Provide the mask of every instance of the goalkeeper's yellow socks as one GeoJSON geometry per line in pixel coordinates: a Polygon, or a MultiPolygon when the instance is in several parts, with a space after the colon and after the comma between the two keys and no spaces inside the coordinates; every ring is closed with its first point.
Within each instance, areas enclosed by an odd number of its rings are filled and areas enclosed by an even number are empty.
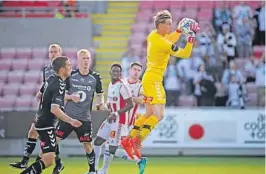
{"type": "Polygon", "coordinates": [[[129,135],[130,138],[132,138],[136,137],[139,133],[144,123],[147,118],[143,115],[140,115],[139,117],[135,122],[134,126],[129,135]]]}
{"type": "Polygon", "coordinates": [[[140,132],[140,135],[139,136],[142,142],[145,139],[154,128],[158,123],[159,121],[157,117],[153,115],[151,116],[147,119],[146,120],[140,132]]]}

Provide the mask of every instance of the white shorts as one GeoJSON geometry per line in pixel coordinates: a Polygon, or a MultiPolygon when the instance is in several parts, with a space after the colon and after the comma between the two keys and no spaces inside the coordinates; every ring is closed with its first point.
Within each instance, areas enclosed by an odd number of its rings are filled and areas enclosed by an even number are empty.
{"type": "Polygon", "coordinates": [[[105,121],[104,121],[100,127],[98,131],[97,136],[98,136],[106,140],[107,140],[108,144],[112,146],[119,146],[121,141],[121,137],[128,133],[128,130],[126,125],[115,122],[110,124],[109,122],[105,121]]]}

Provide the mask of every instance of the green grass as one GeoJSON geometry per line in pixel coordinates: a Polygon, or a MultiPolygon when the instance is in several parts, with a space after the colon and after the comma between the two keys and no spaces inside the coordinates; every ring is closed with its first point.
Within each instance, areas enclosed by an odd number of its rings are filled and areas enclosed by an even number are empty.
{"type": "MultiPolygon", "coordinates": [[[[148,157],[148,162],[145,174],[264,174],[264,158],[242,157],[243,158],[231,157],[191,157],[148,157]]],[[[65,169],[61,174],[84,174],[87,169],[87,164],[85,158],[78,158],[67,158],[63,159],[65,165],[65,169]]],[[[109,170],[109,174],[138,174],[138,170],[135,163],[118,159],[114,159],[109,170]]],[[[20,170],[9,168],[8,164],[11,162],[18,161],[18,158],[0,158],[0,174],[19,174],[20,170]]],[[[43,174],[52,174],[52,167],[43,172],[43,174]]]]}

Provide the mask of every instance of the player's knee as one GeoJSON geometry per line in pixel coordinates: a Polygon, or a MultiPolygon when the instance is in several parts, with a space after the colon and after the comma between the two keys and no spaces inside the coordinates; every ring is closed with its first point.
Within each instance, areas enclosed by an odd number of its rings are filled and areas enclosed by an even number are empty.
{"type": "Polygon", "coordinates": [[[116,149],[117,151],[118,146],[109,146],[109,153],[113,155],[115,155],[116,149]]]}
{"type": "Polygon", "coordinates": [[[91,153],[92,151],[92,144],[90,143],[83,143],[84,150],[88,153],[91,153]]]}
{"type": "Polygon", "coordinates": [[[54,163],[55,156],[53,152],[48,152],[50,153],[43,154],[42,160],[44,163],[46,168],[52,166],[54,163]]]}
{"type": "Polygon", "coordinates": [[[97,136],[95,140],[94,141],[94,146],[100,146],[106,141],[102,138],[97,136]]]}
{"type": "Polygon", "coordinates": [[[38,134],[35,128],[33,127],[32,126],[28,133],[28,137],[30,138],[37,139],[38,138],[38,134]]]}

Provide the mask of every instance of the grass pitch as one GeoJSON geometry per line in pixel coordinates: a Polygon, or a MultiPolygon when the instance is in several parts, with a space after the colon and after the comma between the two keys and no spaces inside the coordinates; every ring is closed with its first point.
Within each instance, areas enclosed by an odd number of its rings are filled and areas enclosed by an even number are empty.
{"type": "MultiPolygon", "coordinates": [[[[242,157],[243,158],[231,157],[168,157],[150,157],[144,174],[264,174],[265,172],[264,166],[265,164],[264,158],[242,157]]],[[[65,158],[63,159],[65,166],[65,168],[62,174],[83,174],[87,171],[87,166],[86,159],[81,157],[73,157],[71,158],[65,158]]],[[[115,159],[112,163],[108,173],[111,174],[138,174],[138,168],[134,162],[127,161],[120,159],[115,159]]],[[[14,169],[9,167],[8,165],[10,162],[19,161],[19,158],[0,158],[0,174],[19,174],[21,170],[14,169]]],[[[53,166],[42,173],[44,174],[51,174],[53,166]]]]}

